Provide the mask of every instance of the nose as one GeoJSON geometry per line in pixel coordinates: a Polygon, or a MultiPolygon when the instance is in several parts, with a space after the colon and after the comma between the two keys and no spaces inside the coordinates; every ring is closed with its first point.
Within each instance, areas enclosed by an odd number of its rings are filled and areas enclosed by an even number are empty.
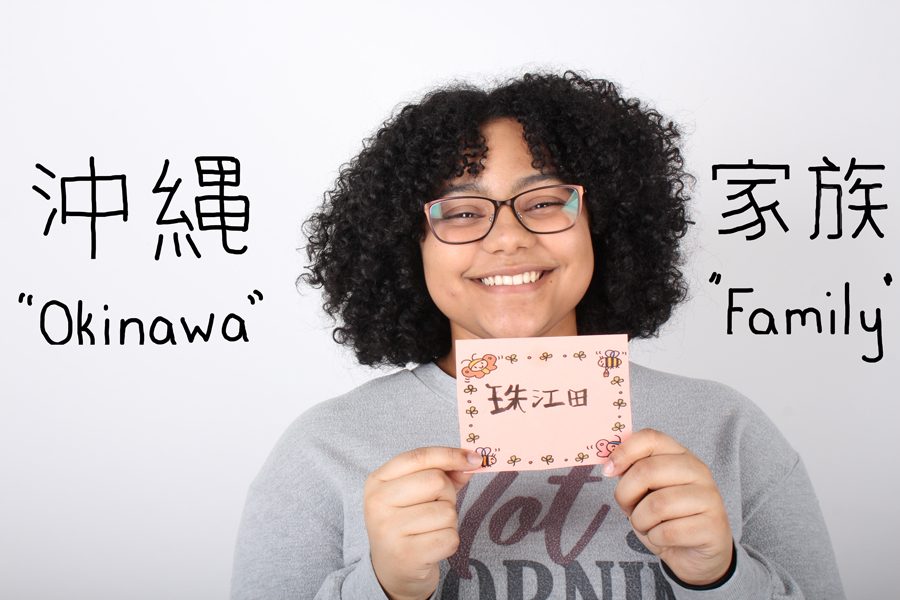
{"type": "Polygon", "coordinates": [[[482,241],[483,246],[487,252],[513,252],[521,248],[527,248],[534,243],[535,235],[524,227],[519,221],[514,213],[513,207],[511,203],[500,206],[491,229],[487,236],[482,241]]]}

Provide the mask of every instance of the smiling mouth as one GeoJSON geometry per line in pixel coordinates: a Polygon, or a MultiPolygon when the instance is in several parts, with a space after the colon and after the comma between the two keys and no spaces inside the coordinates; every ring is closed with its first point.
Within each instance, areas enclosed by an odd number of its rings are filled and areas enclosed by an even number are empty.
{"type": "Polygon", "coordinates": [[[514,286],[523,285],[535,282],[544,275],[545,271],[529,271],[518,274],[512,275],[500,275],[484,277],[479,280],[486,286],[514,286]]]}

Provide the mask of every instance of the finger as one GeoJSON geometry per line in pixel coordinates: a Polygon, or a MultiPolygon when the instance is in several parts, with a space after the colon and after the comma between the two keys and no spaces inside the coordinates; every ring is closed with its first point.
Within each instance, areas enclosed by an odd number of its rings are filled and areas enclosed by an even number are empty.
{"type": "Polygon", "coordinates": [[[417,557],[419,561],[426,563],[435,563],[454,555],[459,545],[459,536],[456,527],[451,527],[411,536],[408,539],[413,550],[412,555],[417,557]]]}
{"type": "Polygon", "coordinates": [[[697,514],[680,518],[663,521],[649,530],[644,534],[650,543],[660,548],[701,548],[711,545],[715,540],[716,528],[711,526],[711,520],[704,514],[697,514]]]}
{"type": "Polygon", "coordinates": [[[481,458],[476,453],[459,448],[441,447],[423,447],[401,453],[371,473],[373,478],[383,481],[389,481],[419,471],[429,469],[440,469],[444,471],[465,471],[481,465],[481,458]]]}
{"type": "Polygon", "coordinates": [[[629,516],[638,503],[652,491],[674,486],[680,486],[711,481],[711,476],[705,465],[690,453],[680,455],[657,455],[644,458],[634,463],[622,476],[617,485],[614,494],[615,500],[629,516]]]}
{"type": "Polygon", "coordinates": [[[444,529],[458,527],[458,516],[455,504],[444,500],[429,502],[408,507],[396,514],[397,523],[396,530],[400,535],[408,536],[432,532],[444,529]]]}
{"type": "Polygon", "coordinates": [[[446,474],[451,480],[457,492],[466,485],[474,474],[475,471],[450,471],[446,474]]]}
{"type": "Polygon", "coordinates": [[[620,475],[626,471],[636,462],[647,457],[663,454],[682,454],[688,452],[685,448],[668,435],[652,429],[644,429],[633,434],[620,444],[610,456],[610,460],[604,465],[603,474],[608,477],[620,475]]]}
{"type": "Polygon", "coordinates": [[[456,504],[456,488],[447,473],[439,469],[434,468],[415,472],[393,480],[382,482],[372,493],[372,499],[382,504],[393,507],[407,507],[437,500],[444,500],[456,504]]]}
{"type": "Polygon", "coordinates": [[[664,488],[650,493],[640,500],[630,515],[630,519],[632,526],[637,533],[645,535],[655,527],[663,522],[688,517],[707,512],[713,507],[713,499],[708,491],[693,485],[685,485],[664,488]]]}

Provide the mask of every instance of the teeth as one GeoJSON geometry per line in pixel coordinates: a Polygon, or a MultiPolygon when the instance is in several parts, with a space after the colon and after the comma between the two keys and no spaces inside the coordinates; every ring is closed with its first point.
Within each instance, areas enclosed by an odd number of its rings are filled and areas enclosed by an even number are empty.
{"type": "Polygon", "coordinates": [[[482,283],[488,286],[500,286],[498,285],[511,286],[520,285],[535,282],[540,278],[542,272],[538,271],[530,271],[514,275],[492,276],[486,277],[481,279],[482,283]]]}

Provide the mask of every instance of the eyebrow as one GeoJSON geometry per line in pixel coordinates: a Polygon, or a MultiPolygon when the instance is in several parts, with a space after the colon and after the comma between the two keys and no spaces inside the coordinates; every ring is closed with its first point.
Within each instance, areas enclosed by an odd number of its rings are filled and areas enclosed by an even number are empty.
{"type": "MultiPolygon", "coordinates": [[[[558,181],[557,176],[550,174],[538,173],[521,178],[516,181],[512,188],[513,195],[530,187],[535,184],[550,181],[558,181]]],[[[441,194],[442,197],[450,194],[463,193],[473,193],[483,195],[487,195],[477,181],[451,185],[444,188],[441,194]]]]}

